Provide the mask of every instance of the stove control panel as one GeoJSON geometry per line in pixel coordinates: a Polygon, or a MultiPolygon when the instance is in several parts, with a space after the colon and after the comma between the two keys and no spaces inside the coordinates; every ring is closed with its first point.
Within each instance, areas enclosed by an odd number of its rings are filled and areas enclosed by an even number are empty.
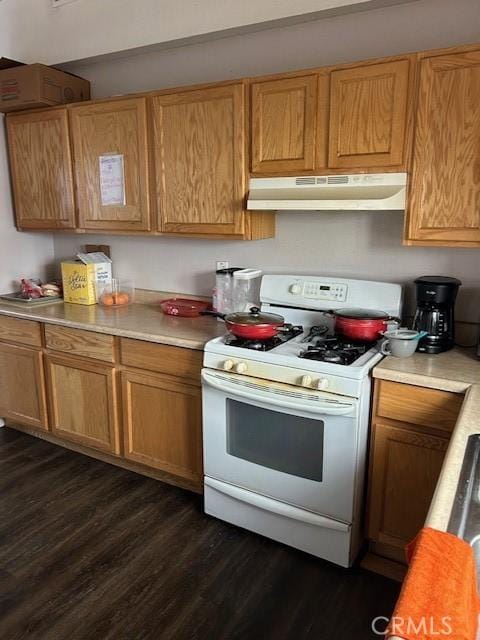
{"type": "Polygon", "coordinates": [[[292,283],[289,287],[289,292],[294,295],[302,295],[306,298],[321,300],[328,300],[338,302],[344,302],[346,299],[348,286],[344,283],[325,283],[317,281],[307,281],[302,284],[299,282],[292,283]]]}

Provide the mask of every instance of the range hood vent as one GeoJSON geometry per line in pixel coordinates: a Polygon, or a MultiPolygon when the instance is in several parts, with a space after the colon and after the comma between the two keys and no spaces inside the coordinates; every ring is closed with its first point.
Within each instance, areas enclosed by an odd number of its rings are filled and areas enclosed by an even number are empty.
{"type": "Polygon", "coordinates": [[[383,174],[366,174],[268,178],[252,178],[249,183],[250,187],[247,206],[249,210],[333,211],[354,210],[401,211],[405,210],[407,173],[385,173],[383,174]]]}

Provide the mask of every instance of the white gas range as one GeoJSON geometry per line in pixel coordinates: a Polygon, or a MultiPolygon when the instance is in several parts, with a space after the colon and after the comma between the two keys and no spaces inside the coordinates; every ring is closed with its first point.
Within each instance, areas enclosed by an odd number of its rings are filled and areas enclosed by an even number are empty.
{"type": "Polygon", "coordinates": [[[206,346],[202,374],[204,435],[205,511],[209,514],[344,566],[352,564],[363,540],[361,522],[371,391],[370,370],[382,357],[376,344],[354,343],[333,338],[333,319],[324,312],[347,307],[377,309],[398,317],[401,304],[401,287],[395,284],[315,276],[268,275],[263,277],[261,289],[262,310],[282,315],[291,328],[267,343],[242,342],[230,335],[211,340],[206,346]]]}

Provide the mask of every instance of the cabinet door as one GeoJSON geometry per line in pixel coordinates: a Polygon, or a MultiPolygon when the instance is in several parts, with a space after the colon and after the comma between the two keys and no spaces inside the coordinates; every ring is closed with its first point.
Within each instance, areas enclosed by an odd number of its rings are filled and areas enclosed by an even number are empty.
{"type": "Polygon", "coordinates": [[[150,229],[146,105],[146,98],[132,98],[123,100],[76,106],[71,108],[71,115],[79,214],[79,227],[86,229],[93,229],[125,231],[144,231],[150,229]]]}
{"type": "Polygon", "coordinates": [[[41,429],[48,430],[48,425],[44,373],[43,368],[43,358],[41,350],[0,343],[0,416],[9,418],[21,424],[28,425],[41,429]]]}
{"type": "Polygon", "coordinates": [[[46,356],[47,368],[48,392],[50,406],[52,431],[59,436],[95,448],[117,454],[120,452],[116,378],[114,367],[97,363],[90,363],[71,357],[50,356],[46,356]]]}
{"type": "Polygon", "coordinates": [[[380,423],[375,424],[369,510],[369,537],[376,542],[395,548],[402,554],[405,546],[418,532],[423,526],[434,491],[448,444],[448,439],[400,427],[395,427],[380,423]]]}
{"type": "Polygon", "coordinates": [[[10,115],[6,117],[11,171],[17,226],[23,229],[71,229],[75,227],[75,210],[72,171],[72,166],[67,113],[65,109],[46,110],[36,113],[10,115]]]}
{"type": "Polygon", "coordinates": [[[480,50],[467,53],[450,54],[421,60],[419,100],[414,145],[413,169],[410,187],[407,234],[407,240],[430,244],[480,246],[480,50]]]}
{"type": "Polygon", "coordinates": [[[252,173],[274,173],[299,172],[313,170],[315,165],[315,145],[318,74],[252,83],[252,173]]]}
{"type": "Polygon", "coordinates": [[[127,370],[122,373],[124,410],[124,441],[125,457],[130,459],[188,480],[198,486],[202,484],[202,439],[201,390],[199,386],[189,384],[178,378],[127,370]]]}
{"type": "Polygon", "coordinates": [[[155,133],[155,155],[159,224],[161,231],[174,233],[242,235],[245,230],[244,202],[245,194],[245,88],[243,84],[239,84],[153,97],[155,133]]]}
{"type": "Polygon", "coordinates": [[[398,166],[405,163],[405,138],[407,118],[410,59],[396,61],[333,71],[331,77],[330,125],[329,132],[329,168],[368,168],[398,166]]]}

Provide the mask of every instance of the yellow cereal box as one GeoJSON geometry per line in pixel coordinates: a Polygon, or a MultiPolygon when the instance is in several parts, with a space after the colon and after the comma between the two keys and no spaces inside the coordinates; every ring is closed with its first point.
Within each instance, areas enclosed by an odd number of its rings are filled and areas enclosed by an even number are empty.
{"type": "Polygon", "coordinates": [[[105,261],[99,262],[92,258],[85,258],[87,265],[83,260],[84,254],[78,254],[78,260],[68,260],[61,263],[63,286],[63,294],[65,302],[87,305],[92,305],[97,303],[97,281],[106,284],[111,281],[112,273],[111,261],[105,256],[105,261]]]}

